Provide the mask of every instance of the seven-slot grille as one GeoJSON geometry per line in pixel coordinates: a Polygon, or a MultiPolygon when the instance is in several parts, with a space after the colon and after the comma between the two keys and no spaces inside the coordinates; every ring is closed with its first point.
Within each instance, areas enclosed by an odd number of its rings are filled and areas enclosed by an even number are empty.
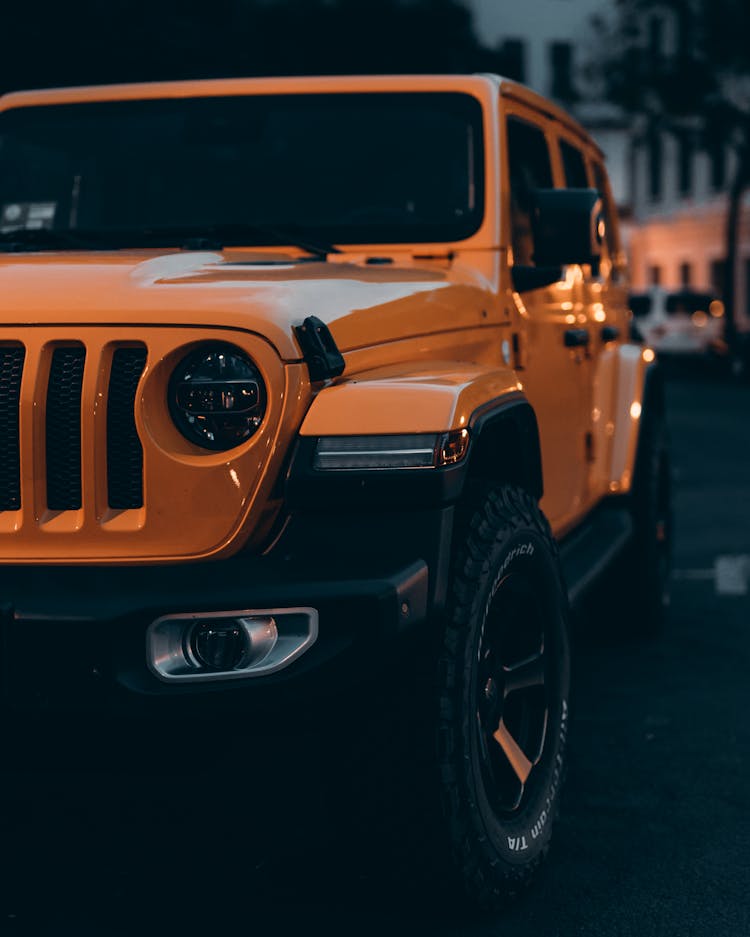
{"type": "Polygon", "coordinates": [[[142,347],[128,347],[115,350],[112,363],[107,404],[107,463],[108,503],[110,508],[123,510],[143,507],[143,449],[136,429],[134,408],[137,386],[146,364],[146,349],[142,347]]]}
{"type": "Polygon", "coordinates": [[[85,358],[85,347],[55,347],[52,358],[46,400],[46,461],[47,507],[52,511],[79,510],[82,502],[81,481],[81,399],[85,358]]]}
{"type": "MultiPolygon", "coordinates": [[[[54,512],[79,510],[82,505],[82,422],[81,403],[87,349],[80,343],[58,344],[51,351],[46,388],[41,396],[46,403],[40,414],[44,422],[44,434],[46,481],[46,508],[54,512]]],[[[115,348],[109,359],[109,375],[107,384],[106,433],[107,496],[109,509],[117,510],[136,509],[143,506],[143,451],[135,423],[136,389],[146,363],[146,349],[142,344],[115,348]]],[[[0,440],[0,512],[21,509],[21,459],[20,426],[21,386],[24,370],[29,367],[25,347],[17,344],[0,346],[0,440]]]]}

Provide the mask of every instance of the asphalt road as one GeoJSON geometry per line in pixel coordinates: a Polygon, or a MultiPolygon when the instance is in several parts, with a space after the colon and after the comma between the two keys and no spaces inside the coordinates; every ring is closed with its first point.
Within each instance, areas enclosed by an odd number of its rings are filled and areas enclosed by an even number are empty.
{"type": "MultiPolygon", "coordinates": [[[[320,770],[328,755],[318,736],[304,728],[283,746],[275,743],[254,758],[251,776],[226,769],[210,730],[164,740],[165,760],[155,751],[150,769],[135,769],[114,738],[104,735],[83,743],[62,733],[29,735],[9,750],[0,806],[0,934],[66,935],[173,934],[420,934],[459,937],[568,937],[608,935],[746,937],[750,932],[750,603],[746,557],[750,552],[750,389],[685,377],[669,382],[668,400],[675,475],[677,532],[673,600],[667,631],[655,640],[636,639],[612,632],[608,602],[597,601],[575,632],[576,711],[564,808],[549,860],[534,888],[499,915],[482,919],[460,918],[438,899],[426,900],[411,890],[408,870],[393,877],[389,850],[370,843],[358,825],[330,817],[331,779],[320,770]],[[200,771],[167,768],[163,762],[189,744],[205,768],[200,771]]],[[[252,726],[236,740],[236,761],[252,741],[252,726]]],[[[339,783],[359,784],[356,772],[339,783]]]]}

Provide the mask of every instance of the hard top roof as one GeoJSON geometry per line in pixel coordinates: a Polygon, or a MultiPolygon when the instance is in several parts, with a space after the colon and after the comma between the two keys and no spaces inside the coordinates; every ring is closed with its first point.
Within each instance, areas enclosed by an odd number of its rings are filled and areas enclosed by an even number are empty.
{"type": "Polygon", "coordinates": [[[558,121],[585,142],[592,142],[589,134],[581,124],[558,105],[522,84],[496,74],[450,75],[390,75],[314,76],[235,78],[185,80],[68,87],[10,92],[0,97],[0,109],[23,106],[166,97],[192,97],[265,93],[305,93],[346,91],[359,92],[374,91],[443,90],[470,91],[491,85],[503,96],[523,103],[558,121]]]}

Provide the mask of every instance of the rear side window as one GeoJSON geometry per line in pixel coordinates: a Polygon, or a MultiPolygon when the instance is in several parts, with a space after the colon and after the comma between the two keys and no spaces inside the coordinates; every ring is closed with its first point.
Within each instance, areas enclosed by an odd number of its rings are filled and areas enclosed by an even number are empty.
{"type": "Polygon", "coordinates": [[[560,140],[560,148],[563,164],[567,188],[588,188],[588,181],[584,156],[579,149],[565,140],[560,140]]]}
{"type": "Polygon", "coordinates": [[[533,191],[539,188],[553,188],[550,154],[544,132],[540,127],[515,118],[509,118],[507,126],[510,184],[512,246],[515,264],[532,265],[534,249],[532,225],[533,191]]]}

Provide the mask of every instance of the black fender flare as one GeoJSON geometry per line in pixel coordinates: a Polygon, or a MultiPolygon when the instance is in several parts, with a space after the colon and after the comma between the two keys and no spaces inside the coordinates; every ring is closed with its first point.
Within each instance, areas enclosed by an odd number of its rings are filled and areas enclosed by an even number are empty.
{"type": "Polygon", "coordinates": [[[524,489],[538,500],[542,497],[544,488],[540,439],[535,411],[526,397],[519,393],[487,403],[474,413],[470,422],[471,440],[467,470],[468,479],[512,484],[524,489]]]}
{"type": "Polygon", "coordinates": [[[303,437],[298,440],[286,478],[286,502],[295,507],[318,507],[368,506],[372,508],[439,506],[460,501],[468,482],[505,483],[521,487],[537,499],[542,498],[543,488],[541,453],[536,415],[523,393],[513,393],[488,401],[473,412],[468,422],[470,441],[466,457],[457,464],[423,472],[410,469],[397,469],[374,472],[317,472],[312,469],[316,442],[315,437],[303,437]]]}

